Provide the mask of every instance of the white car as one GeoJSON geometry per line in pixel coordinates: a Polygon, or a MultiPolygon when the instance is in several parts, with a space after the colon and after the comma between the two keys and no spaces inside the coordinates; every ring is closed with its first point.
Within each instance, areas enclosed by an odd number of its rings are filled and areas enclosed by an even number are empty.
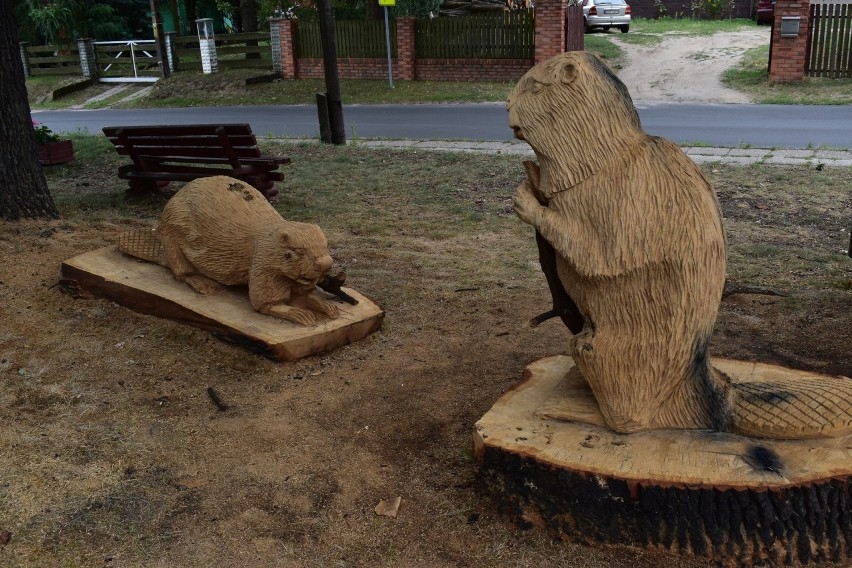
{"type": "Polygon", "coordinates": [[[590,32],[593,28],[602,28],[606,31],[613,27],[620,29],[622,33],[628,33],[631,20],[631,10],[629,5],[623,0],[583,0],[582,4],[583,8],[584,24],[586,33],[590,32]]]}

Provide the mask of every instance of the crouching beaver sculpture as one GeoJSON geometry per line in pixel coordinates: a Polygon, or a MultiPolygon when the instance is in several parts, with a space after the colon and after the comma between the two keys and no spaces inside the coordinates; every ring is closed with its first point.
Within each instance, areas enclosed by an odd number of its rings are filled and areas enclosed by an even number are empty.
{"type": "Polygon", "coordinates": [[[224,175],[197,179],[184,186],[166,205],[156,232],[129,232],[120,236],[119,249],[130,255],[167,266],[178,280],[185,282],[200,294],[211,294],[224,285],[247,285],[251,304],[258,312],[303,325],[315,325],[317,313],[335,319],[339,314],[338,308],[318,291],[317,286],[328,274],[333,265],[325,236],[317,225],[284,220],[259,191],[239,180],[224,175]]]}
{"type": "Polygon", "coordinates": [[[796,438],[845,435],[852,432],[852,381],[837,377],[816,381],[786,379],[775,382],[739,384],[711,366],[707,351],[725,281],[727,248],[715,191],[699,169],[674,143],[645,134],[626,87],[594,54],[572,51],[536,65],[520,80],[508,100],[509,126],[534,149],[539,165],[527,164],[528,178],[518,188],[512,200],[518,217],[538,230],[542,264],[554,295],[554,312],[575,332],[570,345],[575,364],[592,390],[607,426],[622,433],[665,428],[708,428],[761,437],[796,438]]]}

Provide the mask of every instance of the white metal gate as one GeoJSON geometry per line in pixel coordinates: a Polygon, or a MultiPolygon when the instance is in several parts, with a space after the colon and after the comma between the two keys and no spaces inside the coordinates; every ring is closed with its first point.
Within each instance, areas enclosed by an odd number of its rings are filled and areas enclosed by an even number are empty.
{"type": "Polygon", "coordinates": [[[161,76],[158,64],[155,40],[102,41],[94,43],[98,67],[98,82],[108,83],[157,82],[161,76]]]}

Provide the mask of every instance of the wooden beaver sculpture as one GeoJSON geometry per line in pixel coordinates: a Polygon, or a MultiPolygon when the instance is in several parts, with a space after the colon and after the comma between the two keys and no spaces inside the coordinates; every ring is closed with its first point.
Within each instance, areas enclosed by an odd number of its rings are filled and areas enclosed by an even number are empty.
{"type": "Polygon", "coordinates": [[[247,284],[251,304],[258,312],[308,326],[316,323],[316,312],[335,319],[339,314],[338,308],[322,296],[316,286],[328,273],[332,266],[326,239],[320,228],[315,225],[284,220],[258,190],[236,179],[224,175],[197,179],[188,183],[171,198],[164,209],[157,232],[147,232],[148,238],[138,232],[124,233],[119,240],[119,249],[130,255],[167,266],[178,280],[185,282],[200,294],[210,294],[224,285],[247,284]]]}
{"type": "Polygon", "coordinates": [[[713,188],[696,165],[674,143],[645,134],[626,88],[596,55],[571,51],[534,66],[519,82],[508,99],[509,124],[518,138],[528,141],[540,164],[527,164],[528,179],[519,186],[513,198],[516,214],[540,233],[542,266],[547,272],[549,247],[556,273],[551,275],[555,311],[575,333],[569,346],[577,367],[593,392],[606,423],[615,431],[626,433],[661,428],[709,428],[755,436],[796,438],[843,435],[852,432],[852,381],[826,376],[826,383],[803,380],[738,384],[710,366],[707,351],[723,289],[726,271],[726,245],[719,207],[713,188]]]}

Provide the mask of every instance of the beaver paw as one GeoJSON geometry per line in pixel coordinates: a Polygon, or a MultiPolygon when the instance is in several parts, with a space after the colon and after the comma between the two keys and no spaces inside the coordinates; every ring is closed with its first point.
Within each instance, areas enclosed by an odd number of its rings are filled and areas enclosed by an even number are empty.
{"type": "Polygon", "coordinates": [[[319,312],[327,316],[332,319],[339,317],[340,313],[339,309],[333,302],[323,299],[317,299],[312,301],[310,307],[314,310],[319,312]]]}
{"type": "Polygon", "coordinates": [[[535,189],[530,181],[527,180],[519,185],[512,199],[513,206],[514,210],[520,219],[526,223],[536,226],[538,218],[539,211],[542,207],[535,195],[535,189]]]}
{"type": "Polygon", "coordinates": [[[291,322],[305,326],[311,326],[316,324],[316,317],[311,311],[292,307],[285,313],[280,314],[280,317],[291,322]]]}
{"type": "Polygon", "coordinates": [[[219,290],[222,286],[221,284],[203,275],[194,275],[185,277],[185,282],[191,286],[198,294],[207,295],[214,293],[219,290]]]}
{"type": "Polygon", "coordinates": [[[262,313],[289,321],[293,323],[305,326],[311,326],[316,324],[316,317],[311,311],[283,304],[273,306],[256,308],[262,313]]]}

